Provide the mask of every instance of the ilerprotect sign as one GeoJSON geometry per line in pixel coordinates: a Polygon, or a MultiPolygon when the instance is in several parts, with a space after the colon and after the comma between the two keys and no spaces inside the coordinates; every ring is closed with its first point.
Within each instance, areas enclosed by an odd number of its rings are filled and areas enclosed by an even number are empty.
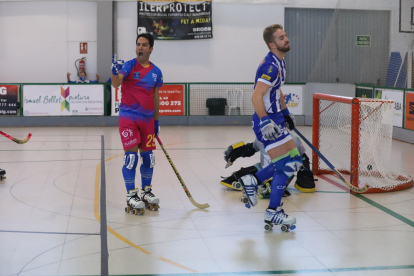
{"type": "Polygon", "coordinates": [[[184,0],[168,1],[170,0],[155,0],[153,1],[138,1],[138,34],[145,33],[151,33],[155,39],[166,40],[204,39],[209,39],[213,37],[212,20],[212,1],[208,0],[202,1],[184,0]]]}
{"type": "Polygon", "coordinates": [[[24,85],[23,88],[23,116],[100,116],[104,115],[104,85],[24,85]]]}

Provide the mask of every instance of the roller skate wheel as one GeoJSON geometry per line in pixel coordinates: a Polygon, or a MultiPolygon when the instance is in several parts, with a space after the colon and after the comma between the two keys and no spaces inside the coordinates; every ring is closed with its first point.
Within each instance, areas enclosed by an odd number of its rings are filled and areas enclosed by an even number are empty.
{"type": "Polygon", "coordinates": [[[133,209],[133,213],[134,215],[138,215],[139,211],[137,209],[133,209]]]}
{"type": "Polygon", "coordinates": [[[125,212],[128,213],[132,210],[131,209],[128,205],[128,207],[125,207],[125,212]]]}
{"type": "Polygon", "coordinates": [[[261,194],[259,194],[259,199],[263,199],[265,197],[261,194]]]}
{"type": "Polygon", "coordinates": [[[267,223],[264,227],[265,230],[267,231],[271,231],[273,227],[272,225],[268,224],[267,223]]]}
{"type": "Polygon", "coordinates": [[[144,208],[139,210],[139,214],[142,215],[145,213],[145,209],[144,208]]]}
{"type": "Polygon", "coordinates": [[[154,208],[154,206],[152,204],[147,204],[146,208],[147,206],[147,210],[148,208],[151,212],[154,208]]]}
{"type": "Polygon", "coordinates": [[[235,181],[235,182],[232,183],[232,187],[238,190],[242,190],[240,189],[242,188],[240,183],[235,181]]]}
{"type": "Polygon", "coordinates": [[[247,197],[243,196],[240,198],[240,201],[246,204],[250,203],[249,202],[247,197]]]}
{"type": "Polygon", "coordinates": [[[287,225],[283,225],[282,224],[281,229],[283,232],[288,232],[289,230],[289,226],[287,225]]]}
{"type": "Polygon", "coordinates": [[[158,204],[156,205],[154,205],[154,211],[157,211],[160,207],[158,204]]]}

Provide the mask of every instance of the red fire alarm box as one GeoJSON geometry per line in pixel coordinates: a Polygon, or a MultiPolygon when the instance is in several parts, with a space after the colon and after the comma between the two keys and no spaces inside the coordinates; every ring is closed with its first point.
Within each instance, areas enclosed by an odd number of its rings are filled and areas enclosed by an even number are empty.
{"type": "Polygon", "coordinates": [[[88,52],[88,43],[86,42],[80,42],[80,54],[87,54],[88,52]]]}

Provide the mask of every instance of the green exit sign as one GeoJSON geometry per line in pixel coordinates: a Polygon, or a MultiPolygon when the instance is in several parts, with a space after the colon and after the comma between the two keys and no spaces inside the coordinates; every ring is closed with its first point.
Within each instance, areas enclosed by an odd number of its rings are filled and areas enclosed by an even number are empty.
{"type": "Polygon", "coordinates": [[[356,46],[371,46],[371,36],[369,35],[357,35],[356,38],[356,46]]]}

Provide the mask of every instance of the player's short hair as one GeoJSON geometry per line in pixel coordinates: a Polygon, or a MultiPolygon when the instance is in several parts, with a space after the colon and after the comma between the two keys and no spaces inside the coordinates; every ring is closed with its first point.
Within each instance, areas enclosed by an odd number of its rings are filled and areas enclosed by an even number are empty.
{"type": "Polygon", "coordinates": [[[283,26],[279,24],[274,24],[265,28],[263,32],[263,39],[270,50],[269,43],[273,43],[274,41],[273,33],[279,29],[282,29],[283,31],[283,26]]]}
{"type": "Polygon", "coordinates": [[[153,34],[147,33],[141,33],[143,34],[139,34],[136,40],[136,45],[138,40],[141,37],[147,38],[149,40],[150,48],[152,48],[154,44],[154,39],[152,35],[153,34]]]}
{"type": "Polygon", "coordinates": [[[79,71],[78,75],[79,77],[81,73],[84,73],[86,78],[87,76],[86,71],[82,70],[83,71],[79,71]]]}

